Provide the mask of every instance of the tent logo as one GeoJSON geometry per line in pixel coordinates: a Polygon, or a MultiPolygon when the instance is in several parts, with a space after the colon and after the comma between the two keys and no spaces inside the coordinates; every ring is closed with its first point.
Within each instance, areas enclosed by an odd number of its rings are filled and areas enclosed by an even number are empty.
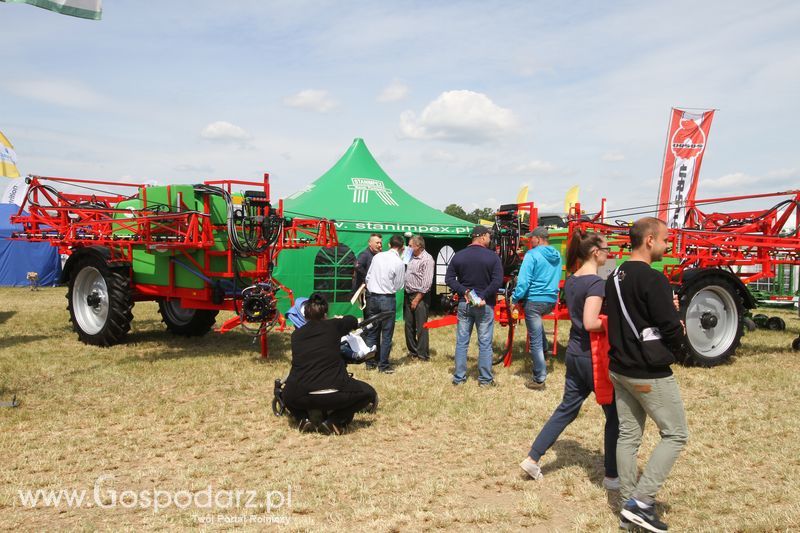
{"type": "Polygon", "coordinates": [[[391,196],[392,190],[386,188],[383,181],[369,178],[351,178],[352,184],[347,186],[348,189],[353,191],[353,203],[368,203],[369,197],[369,193],[373,192],[382,200],[385,205],[394,206],[398,206],[397,202],[391,196]]]}

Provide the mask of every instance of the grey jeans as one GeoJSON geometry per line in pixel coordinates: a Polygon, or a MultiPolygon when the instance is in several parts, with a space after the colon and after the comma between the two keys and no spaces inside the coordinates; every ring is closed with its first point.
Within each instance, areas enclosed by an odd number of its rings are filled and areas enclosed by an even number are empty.
{"type": "Polygon", "coordinates": [[[678,456],[688,440],[688,432],[683,404],[678,386],[674,376],[652,379],[630,378],[610,371],[610,376],[614,385],[619,424],[619,435],[617,445],[617,464],[621,487],[621,496],[623,502],[632,497],[645,503],[652,503],[656,494],[665,481],[678,456]],[[641,476],[637,481],[637,458],[647,415],[655,422],[661,435],[661,440],[654,450],[641,476]]]}

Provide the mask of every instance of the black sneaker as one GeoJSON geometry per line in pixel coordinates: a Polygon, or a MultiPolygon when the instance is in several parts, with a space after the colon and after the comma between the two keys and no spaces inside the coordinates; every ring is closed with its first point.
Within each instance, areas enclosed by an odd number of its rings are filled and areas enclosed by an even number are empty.
{"type": "Polygon", "coordinates": [[[304,418],[299,422],[298,429],[301,433],[307,433],[311,432],[316,431],[317,427],[310,419],[304,418]]]}
{"type": "Polygon", "coordinates": [[[668,525],[660,521],[655,511],[654,506],[644,509],[639,506],[634,498],[630,498],[624,505],[621,511],[621,517],[627,519],[632,523],[654,533],[664,533],[668,531],[668,525]]]}
{"type": "Polygon", "coordinates": [[[330,420],[325,420],[318,425],[318,430],[322,433],[326,435],[341,435],[345,433],[345,426],[337,424],[330,420]]]}
{"type": "Polygon", "coordinates": [[[493,380],[491,381],[479,383],[479,387],[483,388],[485,387],[489,388],[498,387],[498,385],[496,381],[493,380]]]}
{"type": "Polygon", "coordinates": [[[385,367],[387,368],[379,368],[379,372],[383,374],[394,374],[395,372],[394,368],[390,367],[385,367]]]}

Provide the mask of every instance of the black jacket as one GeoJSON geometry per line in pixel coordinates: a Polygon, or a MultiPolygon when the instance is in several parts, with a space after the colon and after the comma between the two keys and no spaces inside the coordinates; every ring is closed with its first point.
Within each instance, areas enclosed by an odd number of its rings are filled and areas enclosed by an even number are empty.
{"type": "MultiPolygon", "coordinates": [[[[684,340],[684,333],[678,312],[674,307],[672,290],[666,277],[643,261],[627,261],[620,266],[620,290],[629,315],[638,331],[648,327],[657,327],[661,334],[663,343],[673,352],[679,350],[684,340]]],[[[605,293],[606,312],[608,316],[609,354],[610,359],[609,370],[628,377],[648,379],[672,376],[670,365],[662,366],[652,366],[647,363],[642,355],[641,344],[632,331],[621,310],[613,278],[611,275],[606,282],[605,293]]]]}
{"type": "Polygon", "coordinates": [[[295,397],[304,395],[312,391],[328,389],[342,389],[352,379],[346,371],[347,365],[341,354],[340,347],[341,337],[356,328],[358,323],[356,318],[348,315],[342,318],[323,320],[310,320],[302,327],[295,330],[291,335],[292,363],[284,392],[285,397],[295,397]]]}
{"type": "Polygon", "coordinates": [[[457,252],[451,260],[446,270],[445,283],[462,298],[468,289],[472,289],[485,301],[487,305],[494,306],[496,302],[496,292],[501,288],[503,281],[503,270],[501,262],[496,253],[481,245],[475,244],[457,252]]]}

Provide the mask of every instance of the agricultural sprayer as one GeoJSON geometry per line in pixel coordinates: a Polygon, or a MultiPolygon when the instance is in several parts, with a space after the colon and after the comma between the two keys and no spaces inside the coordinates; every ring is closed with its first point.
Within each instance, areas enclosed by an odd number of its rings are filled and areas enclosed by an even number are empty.
{"type": "MultiPolygon", "coordinates": [[[[681,228],[669,228],[669,249],[662,261],[651,265],[666,275],[679,298],[681,317],[686,324],[687,338],[684,362],[709,367],[725,362],[734,354],[743,336],[746,312],[758,305],[746,285],[760,279],[773,278],[782,265],[800,265],[800,239],[797,228],[800,224],[800,189],[780,192],[693,200],[685,205],[685,220],[681,228]],[[777,198],[779,202],[766,209],[730,212],[705,212],[706,208],[714,205],[777,198]]],[[[496,323],[508,328],[504,347],[493,361],[510,366],[515,328],[524,317],[521,305],[510,305],[508,297],[513,290],[515,278],[527,247],[524,233],[537,225],[538,211],[533,203],[504,205],[497,211],[492,244],[504,267],[504,285],[494,310],[496,323]]],[[[607,267],[625,260],[630,255],[629,222],[622,220],[609,222],[606,218],[605,198],[600,211],[592,216],[582,213],[580,204],[574,205],[568,217],[568,228],[550,230],[550,244],[564,252],[577,228],[603,234],[607,239],[613,261],[607,267]]],[[[553,341],[555,345],[559,320],[569,319],[567,307],[560,300],[551,314],[544,317],[554,322],[553,341]]],[[[433,328],[456,324],[453,314],[427,322],[426,327],[433,328]]],[[[653,213],[634,208],[618,210],[621,217],[653,213]]]]}
{"type": "Polygon", "coordinates": [[[311,246],[333,247],[338,243],[334,223],[321,219],[284,217],[281,200],[276,207],[270,201],[269,175],[265,174],[262,182],[231,180],[208,181],[193,185],[148,186],[140,184],[35,176],[27,177],[28,189],[18,215],[11,218],[24,229],[12,235],[13,240],[48,241],[68,256],[61,279],[68,284],[67,296],[70,319],[81,342],[107,347],[121,342],[130,329],[135,301],[157,301],[166,328],[174,334],[197,337],[210,331],[220,310],[233,311],[235,315],[220,326],[221,333],[239,326],[261,341],[262,356],[267,354],[267,332],[278,322],[277,295],[282,290],[292,299],[292,293],[271,275],[282,250],[311,246]],[[234,192],[234,186],[246,189],[234,192]]]}

